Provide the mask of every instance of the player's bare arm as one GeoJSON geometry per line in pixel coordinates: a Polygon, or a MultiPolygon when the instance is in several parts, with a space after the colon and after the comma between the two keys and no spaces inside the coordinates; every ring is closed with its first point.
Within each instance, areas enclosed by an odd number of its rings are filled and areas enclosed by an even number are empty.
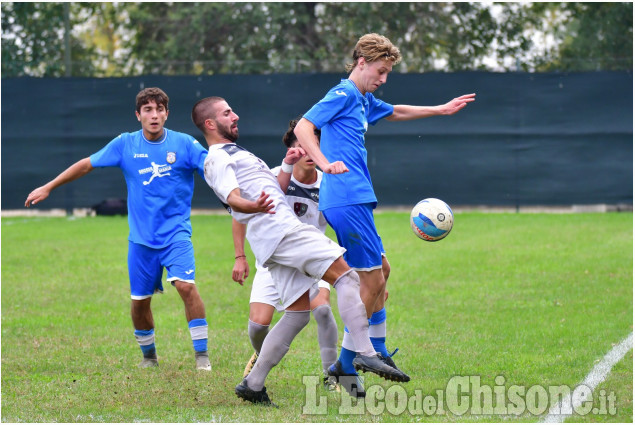
{"type": "Polygon", "coordinates": [[[337,161],[330,163],[322,153],[319,147],[319,141],[315,133],[316,128],[309,120],[302,118],[295,127],[294,132],[301,146],[323,172],[329,174],[340,174],[350,171],[342,161],[337,161]]]}
{"type": "Polygon", "coordinates": [[[29,207],[38,203],[44,200],[49,196],[51,191],[62,185],[77,179],[87,174],[93,170],[90,160],[90,158],[85,158],[72,165],[47,184],[33,190],[28,196],[25,202],[25,207],[29,207]]]}
{"type": "Polygon", "coordinates": [[[235,252],[235,261],[232,273],[232,279],[242,286],[244,282],[249,276],[249,267],[245,253],[244,244],[246,233],[246,225],[239,222],[232,218],[232,234],[235,252]]]}
{"type": "Polygon", "coordinates": [[[262,213],[275,214],[273,200],[269,198],[269,194],[265,194],[264,190],[256,201],[252,201],[242,198],[239,187],[233,190],[232,190],[227,198],[227,202],[234,211],[248,214],[257,213],[262,213]]]}
{"type": "Polygon", "coordinates": [[[469,103],[475,101],[476,94],[472,93],[455,98],[443,105],[431,106],[394,105],[394,111],[392,115],[386,118],[388,121],[404,121],[442,115],[452,115],[460,111],[469,103]]]}

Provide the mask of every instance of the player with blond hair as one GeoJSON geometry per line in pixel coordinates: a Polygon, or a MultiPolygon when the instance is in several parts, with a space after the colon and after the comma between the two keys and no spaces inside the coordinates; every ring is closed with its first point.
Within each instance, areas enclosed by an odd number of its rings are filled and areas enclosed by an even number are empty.
{"type": "MultiPolygon", "coordinates": [[[[325,173],[321,187],[319,207],[336,234],[339,244],[346,249],[345,260],[358,273],[361,283],[361,297],[365,305],[370,327],[369,334],[376,350],[387,364],[396,367],[386,347],[386,329],[387,313],[384,307],[386,286],[390,268],[381,239],[375,226],[373,210],[378,206],[367,162],[367,151],[365,145],[365,134],[369,126],[384,118],[390,121],[405,121],[440,115],[453,115],[475,100],[475,94],[463,95],[439,106],[392,105],[377,98],[372,94],[386,82],[390,71],[402,60],[401,51],[384,36],[373,33],[361,36],[352,53],[352,62],[347,67],[349,77],[330,89],[327,94],[306,113],[295,129],[300,145],[325,173]],[[316,129],[321,130],[321,142],[314,134],[316,129]]],[[[349,333],[345,332],[338,361],[328,371],[337,377],[357,375],[353,362],[355,347],[349,333]]],[[[405,380],[410,379],[404,374],[405,380]]]]}

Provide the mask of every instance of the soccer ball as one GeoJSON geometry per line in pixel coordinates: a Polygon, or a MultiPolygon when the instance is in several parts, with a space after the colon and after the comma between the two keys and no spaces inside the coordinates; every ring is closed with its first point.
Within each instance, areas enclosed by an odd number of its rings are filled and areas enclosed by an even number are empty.
{"type": "Polygon", "coordinates": [[[437,241],[446,237],[450,232],[453,226],[453,213],[450,207],[444,202],[435,198],[427,198],[416,204],[412,210],[410,218],[411,227],[416,236],[427,241],[437,241]]]}

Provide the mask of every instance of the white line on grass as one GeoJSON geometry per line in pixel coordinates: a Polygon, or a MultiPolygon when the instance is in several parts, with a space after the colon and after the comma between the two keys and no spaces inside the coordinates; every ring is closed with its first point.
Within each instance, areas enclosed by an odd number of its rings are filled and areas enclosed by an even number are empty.
{"type": "MultiPolygon", "coordinates": [[[[591,371],[580,385],[585,385],[594,391],[597,386],[606,379],[613,366],[625,356],[633,347],[633,333],[631,333],[608,353],[604,357],[591,371]]],[[[584,396],[575,396],[563,397],[562,401],[551,408],[548,415],[543,419],[542,423],[561,423],[573,413],[560,413],[563,412],[572,412],[585,401],[584,396]]]]}

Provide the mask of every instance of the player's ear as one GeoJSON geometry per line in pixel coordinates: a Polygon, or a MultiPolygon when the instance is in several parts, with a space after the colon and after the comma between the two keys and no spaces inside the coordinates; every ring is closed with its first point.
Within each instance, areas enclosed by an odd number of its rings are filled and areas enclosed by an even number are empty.
{"type": "Polygon", "coordinates": [[[140,113],[137,111],[135,111],[135,114],[139,122],[140,121],[141,121],[140,117],[140,113]]]}
{"type": "Polygon", "coordinates": [[[211,119],[206,119],[204,122],[205,127],[209,130],[212,131],[216,130],[216,128],[215,121],[211,119]]]}

